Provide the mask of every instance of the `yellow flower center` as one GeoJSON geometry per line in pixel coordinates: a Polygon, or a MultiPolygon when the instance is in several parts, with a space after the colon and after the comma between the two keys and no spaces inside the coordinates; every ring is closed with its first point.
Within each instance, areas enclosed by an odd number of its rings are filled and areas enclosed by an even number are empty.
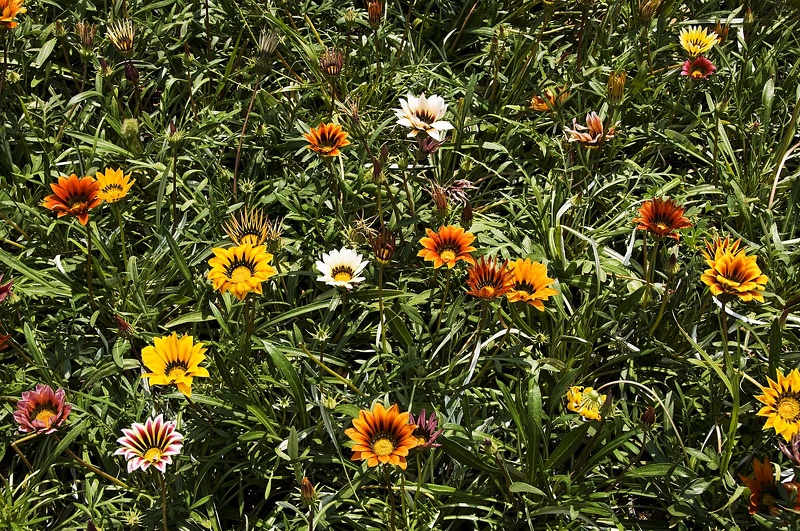
{"type": "Polygon", "coordinates": [[[172,383],[180,379],[184,378],[189,368],[187,363],[183,361],[177,360],[179,361],[173,361],[167,364],[164,369],[164,373],[165,377],[170,378],[172,383]]]}
{"type": "Polygon", "coordinates": [[[666,223],[662,222],[658,222],[657,224],[656,222],[656,227],[661,231],[666,231],[670,228],[669,227],[666,223]]]}
{"type": "Polygon", "coordinates": [[[800,403],[795,397],[782,397],[778,404],[777,409],[778,414],[785,420],[791,420],[796,418],[800,413],[800,403]]]}
{"type": "Polygon", "coordinates": [[[695,78],[702,78],[704,74],[702,71],[698,70],[694,70],[691,74],[692,77],[695,78]]]}
{"type": "Polygon", "coordinates": [[[450,262],[454,260],[456,256],[455,252],[449,249],[442,251],[440,255],[442,260],[446,262],[450,262]]]}
{"type": "Polygon", "coordinates": [[[152,447],[144,454],[143,459],[151,463],[156,462],[160,460],[163,454],[162,450],[160,448],[152,447]]]}
{"type": "Polygon", "coordinates": [[[372,447],[374,453],[378,456],[385,456],[389,455],[394,451],[395,447],[393,443],[390,439],[385,437],[382,437],[375,441],[372,447]]]}
{"type": "Polygon", "coordinates": [[[254,276],[250,268],[246,266],[239,266],[231,272],[230,278],[232,282],[237,283],[245,282],[249,280],[254,276]]]}
{"type": "Polygon", "coordinates": [[[336,282],[346,282],[350,281],[353,277],[350,273],[346,271],[341,271],[343,272],[336,273],[333,278],[336,282]]]}
{"type": "Polygon", "coordinates": [[[55,411],[48,408],[43,409],[36,415],[35,420],[39,421],[43,423],[48,426],[50,426],[51,418],[56,415],[55,411]]]}

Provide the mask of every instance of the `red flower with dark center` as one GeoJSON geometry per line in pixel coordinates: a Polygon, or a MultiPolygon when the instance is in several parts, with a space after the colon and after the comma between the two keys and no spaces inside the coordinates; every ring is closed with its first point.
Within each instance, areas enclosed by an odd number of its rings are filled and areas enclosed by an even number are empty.
{"type": "Polygon", "coordinates": [[[340,148],[351,144],[347,139],[348,133],[342,130],[341,126],[337,124],[327,124],[323,122],[316,128],[311,128],[309,133],[303,135],[305,139],[309,142],[308,148],[322,155],[331,157],[340,155],[340,148]]]}
{"type": "Polygon", "coordinates": [[[699,56],[693,60],[686,60],[682,68],[681,75],[689,77],[695,80],[706,79],[715,72],[716,68],[709,60],[702,56],[699,56]]]}
{"type": "Polygon", "coordinates": [[[500,265],[493,258],[488,260],[483,256],[478,262],[468,269],[468,276],[467,283],[469,287],[468,294],[489,301],[507,294],[512,289],[514,276],[511,270],[507,267],[508,261],[500,265]]]}
{"type": "Polygon", "coordinates": [[[65,403],[65,391],[60,388],[55,393],[50,386],[39,383],[33,391],[22,392],[22,397],[17,403],[17,409],[13,416],[19,425],[19,430],[23,432],[35,432],[41,434],[55,433],[59,426],[65,421],[71,410],[71,405],[65,403]]]}

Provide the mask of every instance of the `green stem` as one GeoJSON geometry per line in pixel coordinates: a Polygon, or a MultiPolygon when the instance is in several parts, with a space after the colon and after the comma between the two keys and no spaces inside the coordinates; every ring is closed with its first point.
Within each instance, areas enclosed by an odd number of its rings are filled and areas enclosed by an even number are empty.
{"type": "Polygon", "coordinates": [[[726,302],[722,301],[720,316],[722,335],[722,343],[725,366],[725,371],[730,381],[732,398],[732,408],[729,428],[726,440],[726,445],[720,468],[720,474],[723,479],[727,473],[733,450],[738,423],[738,419],[740,407],[739,382],[739,375],[731,357],[729,349],[728,330],[726,312],[726,302]]]}
{"type": "Polygon", "coordinates": [[[123,270],[126,270],[128,261],[127,254],[126,243],[123,224],[120,205],[114,204],[111,206],[115,213],[119,227],[120,233],[120,241],[123,260],[123,270]]]}
{"type": "Polygon", "coordinates": [[[161,474],[153,469],[156,476],[160,492],[161,490],[161,498],[162,520],[163,531],[168,531],[167,520],[166,490],[166,486],[163,478],[161,474]]]}
{"type": "Polygon", "coordinates": [[[93,297],[92,282],[92,237],[91,233],[90,222],[87,221],[86,225],[87,243],[87,263],[86,267],[87,287],[91,306],[95,306],[95,302],[93,297]]]}
{"type": "MultiPolygon", "coordinates": [[[[81,466],[95,473],[117,485],[128,490],[132,489],[126,484],[110,475],[95,467],[89,463],[81,459],[66,447],[64,452],[74,461],[81,466]]],[[[57,442],[61,439],[56,435],[53,436],[57,442]]]]}
{"type": "Polygon", "coordinates": [[[177,162],[178,158],[177,147],[173,147],[173,160],[172,177],[173,183],[171,196],[173,221],[172,226],[173,232],[177,227],[178,220],[177,205],[177,162]]]}
{"type": "Polygon", "coordinates": [[[439,314],[437,320],[436,333],[439,333],[442,317],[449,292],[450,281],[452,270],[448,268],[446,275],[446,279],[445,288],[443,293],[442,298],[439,314]]]}
{"type": "Polygon", "coordinates": [[[390,505],[391,509],[390,522],[390,527],[392,531],[396,531],[396,515],[394,495],[390,478],[388,465],[383,465],[384,475],[389,496],[390,505]]]}

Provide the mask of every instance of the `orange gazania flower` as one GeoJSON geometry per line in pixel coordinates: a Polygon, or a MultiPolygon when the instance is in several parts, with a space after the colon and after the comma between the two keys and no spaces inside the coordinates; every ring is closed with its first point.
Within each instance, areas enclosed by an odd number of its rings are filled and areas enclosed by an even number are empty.
{"type": "Polygon", "coordinates": [[[19,24],[13,20],[16,15],[26,13],[27,9],[21,6],[25,0],[0,0],[0,27],[3,27],[11,29],[15,28],[19,24]]]}
{"type": "Polygon", "coordinates": [[[463,228],[452,226],[441,227],[437,233],[430,229],[426,229],[427,237],[420,238],[420,244],[425,248],[418,252],[418,256],[423,257],[425,261],[433,261],[434,269],[446,264],[451,269],[460,259],[472,264],[476,263],[469,253],[476,250],[471,244],[476,239],[472,233],[465,232],[463,228]]]}
{"type": "Polygon", "coordinates": [[[324,156],[340,156],[339,149],[350,144],[347,139],[348,133],[342,130],[341,126],[337,124],[327,124],[322,121],[316,129],[312,127],[308,133],[303,135],[305,139],[309,142],[308,148],[324,156]]]}
{"type": "Polygon", "coordinates": [[[56,212],[58,216],[73,215],[77,217],[81,224],[86,225],[88,221],[88,211],[100,205],[101,201],[98,195],[100,184],[91,176],[80,178],[73,174],[68,177],[59,177],[58,183],[50,185],[54,193],[44,199],[42,206],[56,212]]]}
{"type": "MultiPolygon", "coordinates": [[[[780,484],[776,484],[774,472],[769,457],[765,457],[763,463],[757,459],[753,460],[754,478],[740,474],[740,480],[750,489],[749,506],[748,510],[750,514],[761,513],[776,516],[780,513],[780,503],[782,498],[790,498],[789,493],[785,492],[783,497],[779,494],[778,489],[797,492],[800,484],[793,482],[788,482],[780,484]]],[[[795,511],[800,510],[800,501],[796,501],[793,508],[795,511]]]]}
{"type": "Polygon", "coordinates": [[[468,269],[468,276],[467,283],[469,287],[468,294],[488,301],[502,296],[508,293],[512,288],[513,273],[507,268],[508,260],[501,265],[493,258],[487,259],[483,256],[479,261],[468,269]]]}
{"type": "Polygon", "coordinates": [[[676,231],[679,229],[687,228],[692,226],[691,222],[684,216],[685,208],[680,206],[672,199],[655,198],[645,202],[639,207],[640,216],[631,220],[635,223],[639,223],[637,229],[642,230],[646,230],[658,237],[669,237],[679,241],[680,237],[676,231]]]}
{"type": "Polygon", "coordinates": [[[509,264],[512,279],[511,288],[507,295],[509,302],[525,302],[544,312],[543,301],[554,295],[558,295],[558,291],[549,287],[555,280],[547,276],[547,267],[539,262],[533,262],[529,259],[519,259],[509,264]]]}
{"type": "Polygon", "coordinates": [[[709,286],[711,293],[719,298],[728,298],[738,297],[745,302],[753,300],[764,302],[762,293],[768,280],[757,264],[757,256],[747,256],[745,248],[739,248],[741,239],[731,243],[727,236],[724,241],[718,238],[711,242],[706,242],[707,250],[702,252],[709,267],[701,277],[702,282],[709,286]]]}
{"type": "Polygon", "coordinates": [[[404,470],[407,466],[406,457],[411,449],[417,446],[418,440],[413,434],[417,426],[409,423],[409,412],[400,413],[398,405],[393,405],[387,410],[378,402],[371,411],[361,410],[358,418],[352,419],[353,427],[346,430],[345,434],[356,443],[352,446],[353,454],[351,461],[366,460],[369,467],[374,467],[380,464],[389,464],[397,466],[404,470]]]}
{"type": "Polygon", "coordinates": [[[569,97],[570,93],[566,84],[561,88],[549,87],[542,92],[542,95],[533,95],[530,101],[530,105],[533,110],[540,112],[554,111],[569,97]]]}

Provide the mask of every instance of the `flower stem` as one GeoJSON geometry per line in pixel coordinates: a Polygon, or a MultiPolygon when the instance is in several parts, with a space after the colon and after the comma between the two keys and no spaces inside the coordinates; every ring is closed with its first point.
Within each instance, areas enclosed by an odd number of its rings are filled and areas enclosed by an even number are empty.
{"type": "Polygon", "coordinates": [[[123,223],[120,206],[118,204],[114,204],[112,207],[115,213],[119,227],[120,233],[120,241],[121,249],[123,260],[123,270],[127,270],[127,261],[128,263],[126,244],[123,223]]]}
{"type": "Polygon", "coordinates": [[[174,231],[177,227],[178,222],[177,203],[177,165],[178,157],[177,146],[173,146],[173,153],[172,184],[171,203],[172,201],[172,230],[174,231]]]}
{"type": "Polygon", "coordinates": [[[90,222],[87,221],[86,225],[87,243],[87,262],[86,267],[87,287],[91,306],[95,306],[95,302],[93,297],[92,282],[92,237],[91,233],[90,222]]]}
{"type": "Polygon", "coordinates": [[[723,480],[727,473],[735,441],[735,435],[738,425],[738,419],[740,406],[739,383],[738,372],[734,365],[729,351],[728,330],[726,312],[726,302],[722,301],[720,317],[722,336],[722,344],[725,366],[725,371],[727,376],[730,381],[730,389],[732,397],[732,408],[725,448],[720,467],[720,473],[723,480]]]}
{"type": "Polygon", "coordinates": [[[168,531],[167,520],[166,490],[166,486],[161,474],[153,469],[161,492],[162,525],[164,531],[168,531]]]}
{"type": "Polygon", "coordinates": [[[443,293],[442,298],[440,309],[437,319],[436,333],[440,332],[439,331],[446,302],[449,292],[450,281],[452,270],[448,268],[446,275],[445,289],[443,293]]]}
{"type": "Polygon", "coordinates": [[[391,510],[390,521],[390,527],[392,531],[396,531],[396,515],[394,495],[391,482],[390,483],[389,469],[387,465],[384,465],[383,467],[386,484],[388,491],[391,510]]]}
{"type": "MultiPolygon", "coordinates": [[[[123,488],[127,490],[132,490],[129,486],[116,478],[113,477],[87,462],[81,459],[68,448],[65,448],[65,453],[74,461],[81,466],[123,488]]],[[[57,442],[61,440],[55,433],[53,436],[57,442]]]]}

